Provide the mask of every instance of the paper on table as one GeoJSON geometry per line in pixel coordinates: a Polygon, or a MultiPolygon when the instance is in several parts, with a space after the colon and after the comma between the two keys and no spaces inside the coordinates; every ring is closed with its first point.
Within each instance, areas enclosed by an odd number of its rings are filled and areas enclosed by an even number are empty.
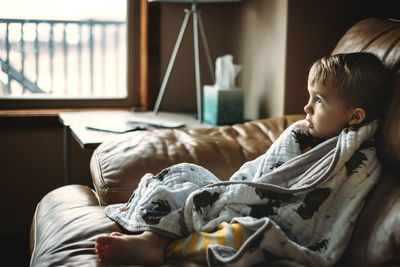
{"type": "Polygon", "coordinates": [[[185,123],[181,122],[169,121],[155,119],[143,118],[134,118],[136,119],[124,120],[95,120],[91,122],[85,123],[86,128],[93,130],[106,131],[108,132],[121,133],[138,130],[152,130],[158,128],[177,128],[184,127],[185,123]]]}
{"type": "Polygon", "coordinates": [[[125,121],[94,121],[85,124],[86,128],[88,129],[102,131],[117,133],[123,133],[131,131],[140,130],[149,130],[154,129],[154,127],[150,127],[147,125],[136,123],[129,123],[125,121]]]}
{"type": "Polygon", "coordinates": [[[147,118],[143,118],[137,117],[138,118],[130,119],[129,119],[128,123],[133,123],[131,124],[140,123],[147,125],[162,128],[178,128],[186,126],[184,122],[174,121],[169,121],[162,119],[147,118]]]}

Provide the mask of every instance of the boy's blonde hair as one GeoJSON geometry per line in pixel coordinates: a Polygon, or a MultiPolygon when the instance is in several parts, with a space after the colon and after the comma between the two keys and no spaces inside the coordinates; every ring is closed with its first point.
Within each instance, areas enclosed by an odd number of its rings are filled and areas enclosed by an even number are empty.
{"type": "Polygon", "coordinates": [[[379,58],[370,53],[358,52],[359,53],[338,54],[324,57],[316,61],[312,66],[309,73],[308,82],[311,86],[317,83],[325,84],[328,83],[334,86],[338,90],[339,94],[345,102],[348,107],[358,107],[363,108],[366,112],[366,122],[381,117],[382,113],[385,109],[385,105],[391,88],[391,76],[389,72],[383,65],[379,58]]]}

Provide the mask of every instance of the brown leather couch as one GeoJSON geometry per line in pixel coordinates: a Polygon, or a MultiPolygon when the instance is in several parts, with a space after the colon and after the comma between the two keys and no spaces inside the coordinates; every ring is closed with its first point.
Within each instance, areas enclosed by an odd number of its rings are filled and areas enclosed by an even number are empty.
{"type": "MultiPolygon", "coordinates": [[[[38,205],[32,222],[31,237],[31,266],[111,266],[96,261],[94,250],[94,240],[97,235],[121,230],[119,226],[104,215],[104,205],[126,201],[138,183],[143,174],[150,172],[156,173],[166,166],[181,162],[192,162],[206,167],[222,179],[226,179],[246,161],[253,159],[264,152],[286,127],[295,121],[304,118],[304,114],[253,121],[238,125],[218,127],[207,129],[179,130],[158,130],[150,132],[136,132],[124,134],[117,139],[100,145],[94,152],[90,165],[94,189],[79,185],[68,185],[55,190],[47,194],[38,205]]],[[[364,51],[371,52],[379,56],[387,67],[396,72],[396,86],[378,138],[379,155],[383,165],[383,174],[381,180],[371,193],[355,227],[350,243],[338,266],[400,266],[400,78],[400,22],[381,19],[372,18],[360,22],[354,26],[342,37],[333,53],[364,51]]],[[[172,266],[194,265],[190,263],[174,262],[172,266]]]]}

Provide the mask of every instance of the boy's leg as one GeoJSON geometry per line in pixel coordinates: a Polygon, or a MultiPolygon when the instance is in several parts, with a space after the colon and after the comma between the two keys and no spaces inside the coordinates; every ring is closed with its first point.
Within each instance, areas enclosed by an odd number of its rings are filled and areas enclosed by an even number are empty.
{"type": "Polygon", "coordinates": [[[214,232],[195,232],[184,238],[173,241],[167,245],[165,254],[168,260],[175,259],[182,259],[196,262],[202,264],[207,264],[207,249],[209,245],[221,245],[230,247],[238,251],[244,242],[252,233],[245,229],[238,223],[236,222],[229,224],[223,221],[214,232]]]}
{"type": "Polygon", "coordinates": [[[113,233],[109,235],[101,235],[96,238],[95,250],[99,261],[109,261],[114,262],[135,264],[144,265],[161,265],[164,261],[164,253],[166,247],[170,240],[151,232],[143,232],[142,234],[136,235],[127,235],[119,233],[113,233]]]}

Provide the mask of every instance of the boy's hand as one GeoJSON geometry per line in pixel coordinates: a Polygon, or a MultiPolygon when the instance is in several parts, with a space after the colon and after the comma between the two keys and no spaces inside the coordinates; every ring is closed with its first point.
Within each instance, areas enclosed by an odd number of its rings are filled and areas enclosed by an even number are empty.
{"type": "Polygon", "coordinates": [[[304,134],[309,135],[309,128],[307,126],[307,122],[308,121],[304,120],[300,123],[299,122],[298,132],[304,134]]]}

